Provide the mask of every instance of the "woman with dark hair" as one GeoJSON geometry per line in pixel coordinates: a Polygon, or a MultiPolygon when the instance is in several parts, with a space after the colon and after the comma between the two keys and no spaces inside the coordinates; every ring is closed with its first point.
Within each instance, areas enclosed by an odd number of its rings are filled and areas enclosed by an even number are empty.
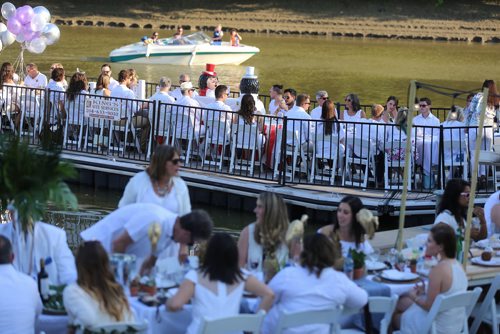
{"type": "MultiPolygon", "coordinates": [[[[262,333],[266,334],[275,333],[280,313],[285,312],[290,313],[309,310],[319,310],[331,308],[332,304],[337,305],[342,305],[346,308],[358,309],[367,303],[368,297],[367,292],[358,286],[344,274],[333,269],[334,264],[340,255],[335,248],[332,242],[325,236],[321,234],[314,234],[304,237],[304,248],[300,257],[300,266],[286,267],[275,276],[269,284],[276,297],[276,301],[266,317],[263,324],[262,333]]],[[[327,325],[309,325],[305,327],[299,327],[288,330],[287,333],[329,333],[327,325]]]]}
{"type": "Polygon", "coordinates": [[[124,322],[134,322],[134,316],[130,309],[129,304],[122,287],[116,280],[110,269],[110,265],[108,256],[105,250],[99,241],[87,241],[79,246],[75,260],[77,269],[78,277],[77,282],[69,285],[64,289],[63,296],[63,300],[65,308],[68,314],[70,325],[96,326],[124,322]]]}
{"type": "Polygon", "coordinates": [[[286,205],[281,196],[275,193],[269,192],[264,192],[259,195],[254,212],[256,216],[256,221],[244,228],[240,234],[238,242],[239,260],[240,267],[245,268],[251,271],[262,271],[265,258],[273,257],[278,260],[278,264],[282,267],[286,264],[289,256],[289,250],[285,242],[285,237],[289,224],[288,214],[286,205]]]}
{"type": "MultiPolygon", "coordinates": [[[[479,126],[479,120],[481,112],[481,107],[483,103],[486,103],[486,109],[483,134],[481,144],[481,150],[490,151],[492,146],[494,118],[499,109],[500,97],[494,80],[485,80],[481,89],[488,88],[489,91],[488,96],[485,100],[482,91],[478,93],[473,97],[469,106],[464,110],[465,118],[465,125],[475,127],[479,126]]],[[[487,182],[487,174],[485,165],[480,165],[478,169],[478,189],[486,188],[487,182]]],[[[471,151],[475,150],[477,135],[477,128],[472,128],[468,129],[469,137],[469,147],[471,151]]],[[[474,154],[471,157],[471,165],[474,166],[474,154]]]]}
{"type": "Polygon", "coordinates": [[[271,100],[269,103],[268,110],[269,114],[275,116],[280,112],[285,112],[289,109],[288,108],[282,95],[283,95],[283,85],[278,85],[276,84],[271,87],[270,92],[270,96],[271,100]]]}
{"type": "MultiPolygon", "coordinates": [[[[433,224],[444,223],[452,227],[455,232],[463,236],[465,232],[465,223],[470,195],[470,183],[462,179],[452,179],[447,182],[443,196],[439,205],[438,215],[433,224]]],[[[488,232],[483,208],[476,206],[473,212],[479,221],[479,227],[473,227],[471,230],[471,238],[475,241],[481,240],[487,238],[488,232]]]]}
{"type": "MultiPolygon", "coordinates": [[[[439,263],[430,270],[427,292],[425,286],[418,284],[409,292],[400,296],[393,318],[393,325],[395,329],[400,329],[401,333],[405,333],[417,334],[421,333],[422,320],[426,317],[436,298],[440,294],[445,295],[450,295],[454,293],[466,291],[468,283],[466,275],[460,263],[455,260],[456,254],[456,240],[455,233],[449,225],[442,223],[434,225],[429,234],[426,247],[426,255],[438,257],[439,263]]],[[[438,314],[435,321],[437,333],[458,333],[462,330],[463,320],[465,313],[464,308],[451,308],[438,314]]]]}
{"type": "Polygon", "coordinates": [[[345,132],[343,127],[338,120],[337,113],[333,101],[329,100],[325,100],[321,108],[321,119],[324,122],[316,122],[316,138],[315,142],[316,146],[316,155],[319,156],[323,159],[328,159],[330,163],[337,154],[339,160],[338,165],[342,165],[343,158],[345,154],[345,148],[344,144],[345,136],[345,132]]]}
{"type": "MultiPolygon", "coordinates": [[[[348,122],[358,122],[362,119],[366,118],[366,114],[361,108],[359,99],[356,94],[350,93],[345,98],[345,108],[343,112],[340,116],[340,120],[348,122]]],[[[348,132],[353,132],[355,124],[351,123],[346,126],[348,132]]]]}
{"type": "Polygon", "coordinates": [[[251,94],[244,94],[241,100],[241,104],[240,109],[237,113],[233,119],[233,123],[238,125],[238,130],[243,131],[245,125],[252,125],[257,123],[258,129],[258,133],[252,133],[247,135],[257,136],[259,146],[260,145],[264,144],[264,137],[262,133],[262,119],[260,119],[261,122],[257,119],[256,114],[255,100],[251,94]]]}
{"type": "Polygon", "coordinates": [[[177,293],[167,301],[166,307],[171,311],[179,311],[192,299],[192,313],[193,319],[186,331],[187,334],[197,334],[203,317],[208,317],[214,319],[238,315],[244,290],[262,298],[259,308],[267,311],[272,305],[274,297],[272,290],[252,276],[242,272],[238,264],[238,249],[232,237],[226,233],[216,233],[208,242],[205,256],[199,269],[188,272],[177,293]]]}
{"type": "Polygon", "coordinates": [[[70,127],[68,131],[68,138],[71,134],[75,136],[79,126],[85,126],[86,120],[84,116],[85,106],[85,98],[88,93],[88,81],[84,72],[75,72],[71,78],[66,93],[66,99],[64,102],[63,108],[61,108],[63,116],[67,121],[70,127]]]}
{"type": "Polygon", "coordinates": [[[181,165],[181,161],[177,149],[172,146],[165,145],[161,145],[156,148],[151,158],[151,162],[145,171],[138,173],[130,179],[120,200],[118,207],[122,207],[129,204],[138,203],[152,203],[157,204],[168,210],[181,216],[191,211],[191,204],[188,189],[186,184],[179,176],[179,172],[181,165]]]}
{"type": "Polygon", "coordinates": [[[339,242],[341,247],[343,257],[348,256],[350,249],[360,250],[367,254],[373,253],[373,249],[366,237],[368,235],[369,238],[373,237],[374,232],[378,225],[378,218],[374,216],[370,211],[363,208],[363,203],[358,197],[350,196],[346,196],[341,201],[338,207],[337,214],[337,219],[333,224],[322,227],[318,232],[324,234],[336,243],[339,242]]]}
{"type": "Polygon", "coordinates": [[[398,111],[399,105],[398,107],[399,101],[395,96],[390,96],[387,98],[385,112],[386,112],[390,122],[394,122],[395,119],[398,111]]]}

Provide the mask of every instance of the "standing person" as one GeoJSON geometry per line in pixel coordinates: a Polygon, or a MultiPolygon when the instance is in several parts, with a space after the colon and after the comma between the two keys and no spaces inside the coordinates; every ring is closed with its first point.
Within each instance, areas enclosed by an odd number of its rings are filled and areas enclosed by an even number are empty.
{"type": "Polygon", "coordinates": [[[13,252],[11,242],[4,236],[0,234],[0,329],[0,333],[4,334],[35,333],[35,323],[43,308],[36,282],[29,276],[16,270],[12,264],[15,256],[13,252]]]}
{"type": "Polygon", "coordinates": [[[135,320],[122,286],[117,282],[112,271],[108,256],[100,241],[86,241],[79,246],[76,256],[76,265],[78,273],[78,281],[67,286],[63,292],[63,298],[64,306],[68,314],[70,328],[67,333],[75,333],[71,326],[83,325],[85,327],[98,326],[117,323],[134,322],[135,320]]]}
{"type": "MultiPolygon", "coordinates": [[[[304,152],[312,152],[312,147],[310,147],[311,139],[311,133],[312,127],[311,116],[307,112],[311,104],[309,95],[305,94],[299,94],[296,101],[296,105],[286,113],[287,118],[288,116],[287,127],[288,131],[298,131],[298,140],[301,145],[304,152]]],[[[287,144],[292,145],[298,144],[293,141],[297,140],[291,136],[287,140],[287,144]]]]}
{"type": "MultiPolygon", "coordinates": [[[[328,95],[328,91],[321,90],[316,93],[316,101],[318,102],[318,106],[311,111],[310,115],[313,120],[317,120],[321,119],[322,111],[322,107],[325,102],[329,99],[328,95]]],[[[337,113],[336,109],[334,113],[337,113]]]]}
{"type": "MultiPolygon", "coordinates": [[[[465,125],[467,126],[478,127],[482,104],[486,102],[486,109],[483,133],[481,141],[481,150],[491,151],[493,136],[493,129],[494,119],[499,109],[500,97],[494,80],[485,80],[481,89],[488,88],[489,92],[489,96],[486,99],[483,95],[482,91],[473,96],[470,106],[464,110],[465,116],[465,125]]],[[[487,182],[487,174],[485,165],[479,165],[478,172],[478,189],[486,188],[487,182]]],[[[468,130],[469,136],[469,149],[474,152],[477,138],[477,129],[472,128],[468,130]]],[[[474,153],[471,156],[471,165],[474,166],[474,153]]]]}
{"type": "MultiPolygon", "coordinates": [[[[465,227],[467,211],[470,198],[470,183],[461,179],[452,179],[447,182],[444,193],[439,205],[438,214],[433,224],[445,223],[451,226],[456,233],[460,235],[465,235],[465,227]]],[[[486,239],[488,234],[485,216],[483,208],[475,205],[473,213],[479,219],[479,227],[473,226],[470,233],[470,237],[475,241],[486,239]]]]}
{"type": "MultiPolygon", "coordinates": [[[[416,334],[421,333],[422,320],[426,317],[436,298],[440,294],[447,296],[459,292],[467,291],[468,279],[460,263],[455,260],[456,254],[456,240],[455,233],[449,225],[445,224],[438,224],[433,226],[429,234],[426,247],[426,255],[430,256],[434,256],[440,259],[437,265],[432,268],[429,274],[427,292],[424,285],[416,285],[411,291],[400,296],[393,319],[393,325],[395,329],[400,329],[401,333],[410,334],[416,334]]],[[[441,334],[450,333],[459,333],[462,329],[465,312],[464,307],[460,308],[451,308],[445,311],[438,313],[435,320],[436,332],[441,334]]]]}
{"type": "Polygon", "coordinates": [[[138,173],[130,179],[119,202],[118,207],[120,208],[130,204],[139,203],[154,203],[176,214],[181,215],[188,214],[191,210],[191,205],[188,188],[186,184],[179,175],[181,164],[178,151],[172,146],[164,145],[159,145],[153,153],[150,164],[145,171],[138,173]]]}
{"type": "Polygon", "coordinates": [[[238,265],[238,249],[234,240],[228,233],[217,233],[209,240],[203,262],[199,269],[188,272],[177,293],[167,301],[166,306],[171,311],[179,311],[192,300],[192,321],[186,331],[187,334],[194,334],[199,333],[202,319],[206,317],[215,319],[239,315],[240,305],[244,291],[250,292],[261,298],[258,308],[267,311],[273,304],[274,294],[266,285],[260,282],[254,277],[243,272],[238,265]]]}
{"type": "Polygon", "coordinates": [[[272,255],[276,257],[280,265],[284,266],[289,257],[289,250],[285,242],[285,238],[289,223],[288,214],[286,205],[281,196],[270,192],[264,192],[259,195],[254,212],[256,216],[256,221],[247,226],[241,231],[238,242],[239,262],[240,267],[255,271],[263,271],[263,259],[272,255]]]}
{"type": "Polygon", "coordinates": [[[221,24],[218,24],[214,31],[212,39],[212,44],[215,45],[222,45],[223,33],[221,24]]]}
{"type": "MultiPolygon", "coordinates": [[[[271,334],[276,332],[280,313],[285,312],[289,313],[312,310],[322,310],[330,308],[334,305],[341,305],[346,308],[359,309],[368,302],[368,293],[352,281],[343,273],[337,271],[333,268],[339,255],[336,251],[332,242],[322,234],[314,234],[304,237],[304,249],[300,256],[300,265],[285,268],[274,277],[269,284],[276,297],[276,301],[266,317],[262,329],[262,334],[271,334]]],[[[329,333],[329,326],[325,324],[303,326],[287,329],[286,333],[294,334],[305,333],[329,333]]]]}
{"type": "Polygon", "coordinates": [[[101,66],[101,74],[104,75],[108,75],[110,78],[109,90],[112,91],[113,89],[119,85],[119,82],[112,77],[112,72],[111,67],[110,65],[106,63],[101,66]]]}
{"type": "Polygon", "coordinates": [[[26,65],[26,72],[27,74],[24,80],[24,84],[26,87],[37,88],[46,88],[46,87],[48,83],[47,78],[44,74],[38,71],[38,68],[36,64],[33,63],[29,63],[31,64],[26,65]]]}
{"type": "Polygon", "coordinates": [[[370,216],[371,212],[363,208],[363,204],[358,197],[350,196],[346,196],[341,201],[337,210],[337,219],[333,224],[322,227],[318,232],[323,234],[335,241],[339,240],[343,257],[347,257],[350,249],[354,249],[358,251],[363,251],[366,255],[375,252],[367,239],[372,237],[378,223],[378,217],[370,216]],[[363,212],[362,215],[358,213],[363,212]]]}
{"type": "Polygon", "coordinates": [[[268,109],[268,113],[273,116],[275,116],[280,112],[285,113],[288,109],[288,108],[283,97],[283,85],[280,85],[276,84],[271,87],[270,91],[270,95],[271,101],[269,102],[268,109]]]}
{"type": "Polygon", "coordinates": [[[231,36],[231,46],[237,47],[240,46],[240,41],[242,41],[242,39],[240,35],[238,34],[237,30],[233,28],[230,32],[231,36]]]}

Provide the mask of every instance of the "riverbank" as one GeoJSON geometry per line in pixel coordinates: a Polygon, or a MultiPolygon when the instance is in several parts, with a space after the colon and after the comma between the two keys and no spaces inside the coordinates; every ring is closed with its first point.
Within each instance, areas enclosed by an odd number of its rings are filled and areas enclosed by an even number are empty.
{"type": "Polygon", "coordinates": [[[244,1],[237,3],[231,1],[221,0],[214,2],[190,0],[175,3],[155,1],[136,1],[126,0],[120,1],[120,6],[115,2],[90,1],[82,2],[47,0],[49,1],[34,1],[31,6],[44,5],[50,10],[56,23],[62,25],[106,26],[128,28],[143,28],[155,30],[171,30],[178,25],[182,25],[185,30],[212,30],[219,22],[226,30],[233,27],[238,28],[240,32],[280,34],[336,36],[367,38],[410,39],[496,43],[500,42],[500,1],[446,0],[438,7],[435,0],[414,0],[410,1],[394,0],[377,1],[353,0],[310,2],[277,0],[272,2],[244,1]]]}

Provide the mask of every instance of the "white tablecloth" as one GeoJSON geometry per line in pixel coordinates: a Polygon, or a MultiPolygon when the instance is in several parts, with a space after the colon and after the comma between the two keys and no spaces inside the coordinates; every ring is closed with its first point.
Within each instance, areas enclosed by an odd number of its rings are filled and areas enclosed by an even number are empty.
{"type": "MultiPolygon", "coordinates": [[[[391,295],[394,294],[401,295],[411,290],[415,285],[415,283],[392,284],[390,283],[384,282],[380,284],[384,284],[389,287],[391,291],[391,295]]],[[[367,279],[373,280],[374,275],[369,275],[368,274],[367,279]]]]}
{"type": "Polygon", "coordinates": [[[415,145],[416,153],[416,165],[422,165],[425,174],[430,175],[432,169],[432,165],[437,165],[439,161],[439,136],[425,136],[423,137],[417,137],[415,145]]]}

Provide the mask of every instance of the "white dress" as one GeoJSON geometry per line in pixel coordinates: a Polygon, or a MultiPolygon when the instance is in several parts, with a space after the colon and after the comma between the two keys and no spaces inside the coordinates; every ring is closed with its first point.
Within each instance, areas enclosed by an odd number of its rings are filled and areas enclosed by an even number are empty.
{"type": "MultiPolygon", "coordinates": [[[[343,121],[348,122],[359,122],[362,118],[362,110],[360,109],[352,116],[349,115],[347,110],[344,110],[343,113],[343,121]]],[[[351,123],[346,124],[347,133],[353,133],[355,124],[351,123]]]]}
{"type": "MultiPolygon", "coordinates": [[[[247,265],[247,269],[253,271],[262,271],[263,255],[263,247],[255,241],[254,236],[255,226],[256,222],[249,225],[248,233],[249,232],[248,248],[247,265]]],[[[277,250],[277,258],[281,268],[286,264],[288,258],[289,249],[285,244],[281,244],[277,250]]]]}
{"type": "Polygon", "coordinates": [[[355,243],[356,242],[352,242],[340,240],[342,251],[342,253],[343,257],[347,257],[348,254],[350,249],[354,249],[358,251],[362,251],[366,254],[370,254],[374,252],[374,250],[368,240],[364,240],[364,242],[361,242],[357,247],[355,243]]]}
{"type": "MultiPolygon", "coordinates": [[[[436,322],[436,330],[438,334],[445,334],[458,333],[462,328],[465,312],[464,308],[452,308],[438,314],[435,320],[436,322]]],[[[422,325],[422,320],[426,317],[428,312],[421,308],[420,306],[414,304],[402,314],[401,323],[401,328],[400,332],[403,334],[418,334],[422,333],[421,327],[422,325]]],[[[441,293],[445,296],[458,292],[466,291],[468,283],[466,275],[461,266],[458,262],[454,261],[451,265],[452,269],[452,283],[450,288],[448,291],[441,293]]]]}
{"type": "MultiPolygon", "coordinates": [[[[219,281],[216,282],[217,286],[217,293],[204,286],[200,281],[201,275],[197,271],[191,270],[186,274],[186,279],[191,281],[195,286],[194,295],[192,299],[192,316],[193,320],[187,329],[186,334],[197,334],[203,317],[214,319],[238,315],[241,301],[244,289],[245,281],[239,282],[237,286],[229,292],[228,289],[228,285],[219,281]]],[[[246,280],[245,275],[243,280],[246,280]]]]}

